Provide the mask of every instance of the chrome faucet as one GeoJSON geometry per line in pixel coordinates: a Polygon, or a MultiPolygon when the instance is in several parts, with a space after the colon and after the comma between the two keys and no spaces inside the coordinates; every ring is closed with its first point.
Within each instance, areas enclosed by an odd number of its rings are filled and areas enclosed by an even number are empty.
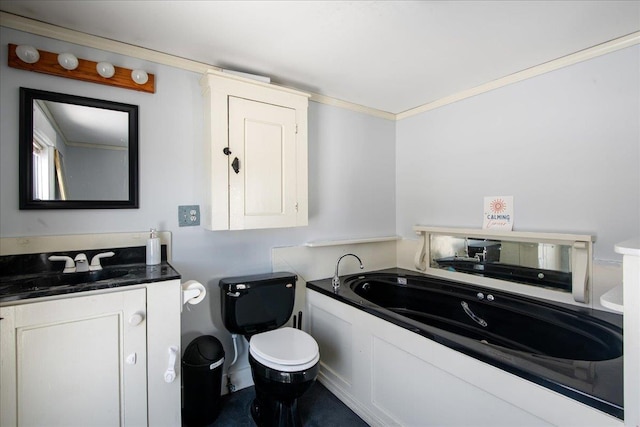
{"type": "Polygon", "coordinates": [[[350,253],[340,256],[337,261],[336,266],[335,274],[332,280],[332,285],[334,292],[337,292],[341,284],[340,281],[338,273],[339,266],[341,259],[347,256],[352,256],[356,258],[359,262],[360,264],[360,269],[364,268],[363,264],[361,260],[357,255],[350,253]]]}

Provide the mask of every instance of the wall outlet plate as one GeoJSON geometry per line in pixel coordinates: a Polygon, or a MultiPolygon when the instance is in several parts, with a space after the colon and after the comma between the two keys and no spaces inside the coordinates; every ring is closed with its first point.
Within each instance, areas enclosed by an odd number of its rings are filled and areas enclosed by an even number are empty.
{"type": "Polygon", "coordinates": [[[199,205],[178,205],[178,219],[180,227],[189,226],[200,226],[200,209],[199,205]]]}

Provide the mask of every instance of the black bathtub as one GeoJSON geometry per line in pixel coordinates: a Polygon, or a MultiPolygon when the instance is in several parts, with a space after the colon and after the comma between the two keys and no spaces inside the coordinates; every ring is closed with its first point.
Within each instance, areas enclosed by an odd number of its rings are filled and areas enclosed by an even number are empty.
{"type": "Polygon", "coordinates": [[[332,291],[330,279],[308,282],[307,287],[351,305],[461,352],[582,402],[623,420],[622,316],[611,313],[520,296],[438,278],[400,269],[390,269],[342,278],[342,286],[336,294],[332,291]]]}

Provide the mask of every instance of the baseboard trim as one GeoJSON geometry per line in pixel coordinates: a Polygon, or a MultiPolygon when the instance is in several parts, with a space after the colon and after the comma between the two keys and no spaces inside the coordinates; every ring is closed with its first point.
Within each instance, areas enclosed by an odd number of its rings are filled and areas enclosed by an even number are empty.
{"type": "MultiPolygon", "coordinates": [[[[333,394],[344,404],[368,424],[373,427],[379,426],[380,427],[386,427],[390,426],[389,421],[384,421],[371,412],[365,407],[351,397],[351,395],[344,391],[339,386],[323,373],[322,368],[318,375],[317,380],[318,381],[333,394]]],[[[398,425],[394,423],[393,425],[398,425]]]]}

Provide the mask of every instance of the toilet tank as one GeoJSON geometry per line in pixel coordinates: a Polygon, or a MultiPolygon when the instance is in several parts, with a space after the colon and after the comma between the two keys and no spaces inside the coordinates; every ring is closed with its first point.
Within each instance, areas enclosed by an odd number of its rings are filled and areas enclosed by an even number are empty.
{"type": "Polygon", "coordinates": [[[247,336],[279,328],[287,322],[293,311],[295,296],[295,285],[297,278],[296,274],[285,272],[277,272],[264,274],[223,278],[218,282],[221,290],[221,304],[222,318],[226,328],[230,332],[247,336]]]}

